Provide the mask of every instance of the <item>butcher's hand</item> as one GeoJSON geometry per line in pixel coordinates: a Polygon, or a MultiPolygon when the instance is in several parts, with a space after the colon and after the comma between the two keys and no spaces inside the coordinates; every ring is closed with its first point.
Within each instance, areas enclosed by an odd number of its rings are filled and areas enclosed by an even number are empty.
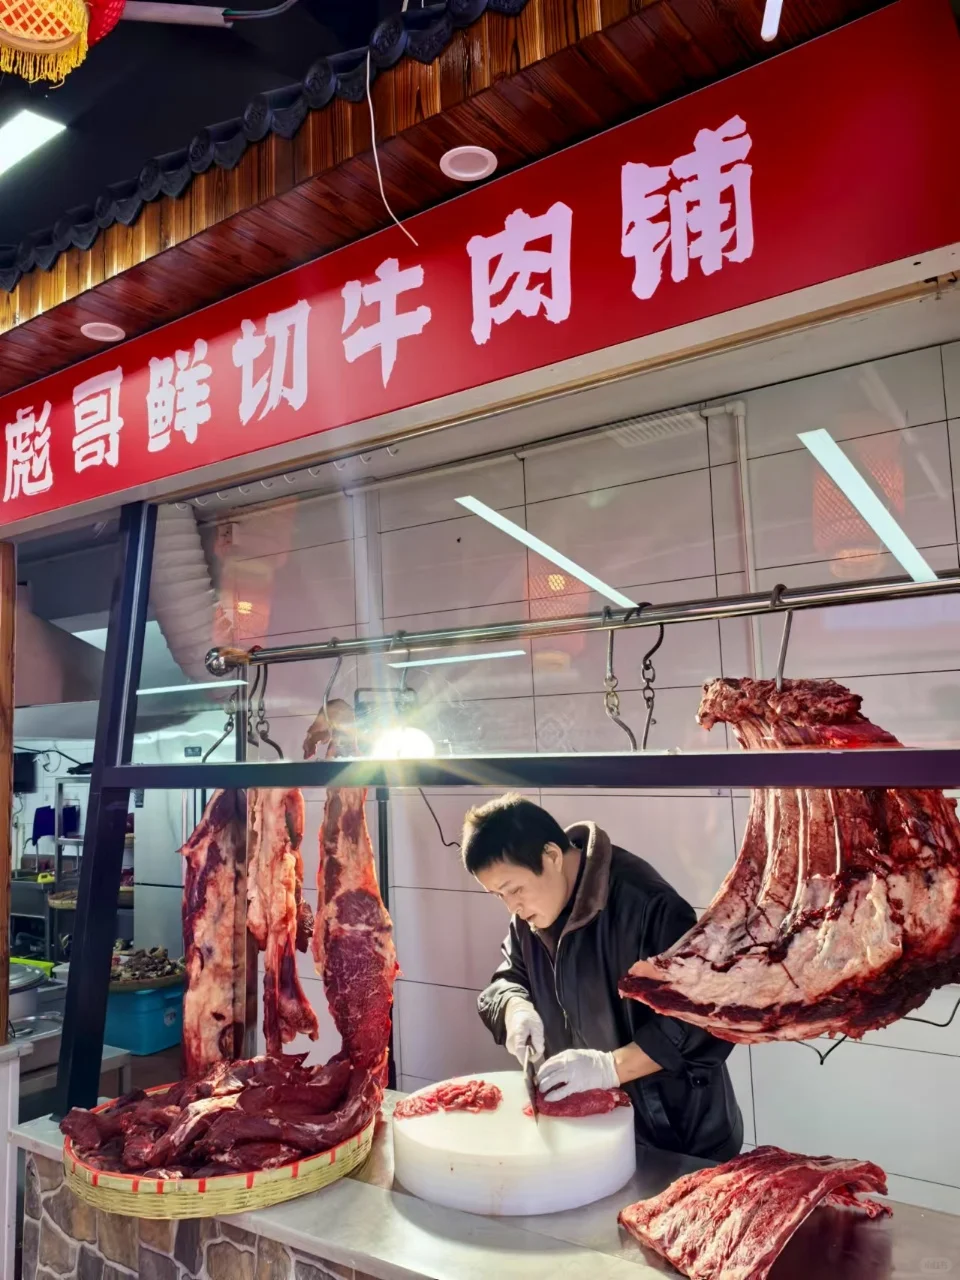
{"type": "Polygon", "coordinates": [[[538,1061],[543,1057],[545,1045],[544,1025],[533,1004],[519,997],[513,997],[508,1001],[505,1014],[506,1037],[505,1042],[508,1051],[516,1057],[523,1067],[525,1061],[528,1043],[532,1045],[534,1061],[538,1061]]]}
{"type": "Polygon", "coordinates": [[[620,1083],[613,1053],[584,1049],[572,1049],[564,1051],[549,1059],[538,1071],[538,1088],[551,1102],[562,1100],[572,1095],[592,1090],[618,1088],[620,1083]]]}

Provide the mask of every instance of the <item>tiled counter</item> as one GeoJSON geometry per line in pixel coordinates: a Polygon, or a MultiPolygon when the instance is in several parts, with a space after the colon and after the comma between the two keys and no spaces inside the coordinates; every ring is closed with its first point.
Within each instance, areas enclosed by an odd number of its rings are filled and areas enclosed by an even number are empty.
{"type": "MultiPolygon", "coordinates": [[[[654,1151],[642,1154],[636,1177],[620,1194],[577,1211],[541,1217],[492,1219],[444,1209],[412,1197],[394,1185],[390,1124],[380,1127],[369,1162],[355,1175],[314,1194],[224,1221],[212,1219],[167,1223],[141,1221],[97,1212],[78,1202],[63,1183],[60,1132],[48,1118],[13,1128],[10,1141],[28,1151],[22,1280],[304,1280],[603,1280],[658,1280],[676,1272],[643,1251],[617,1226],[617,1213],[626,1203],[655,1193],[698,1163],[654,1151]]],[[[960,1273],[960,1218],[897,1204],[892,1221],[871,1223],[841,1211],[819,1211],[798,1233],[778,1263],[770,1280],[919,1280],[926,1275],[960,1273]]]]}

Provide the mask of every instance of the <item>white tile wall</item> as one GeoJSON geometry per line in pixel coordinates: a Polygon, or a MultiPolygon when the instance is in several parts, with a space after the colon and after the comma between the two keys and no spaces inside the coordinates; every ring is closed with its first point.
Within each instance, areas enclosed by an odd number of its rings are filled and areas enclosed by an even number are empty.
{"type": "MultiPolygon", "coordinates": [[[[745,590],[734,420],[681,409],[646,436],[615,430],[557,447],[384,486],[378,493],[379,523],[367,523],[365,499],[335,498],[235,522],[231,563],[220,571],[232,597],[252,601],[245,631],[263,643],[348,634],[557,616],[602,608],[601,599],[485,522],[462,514],[453,499],[472,492],[639,602],[707,598],[745,590]],[[367,624],[366,600],[383,605],[367,624]]],[[[882,493],[892,485],[894,514],[936,569],[957,568],[956,488],[960,485],[960,342],[743,393],[754,517],[752,535],[759,589],[895,574],[899,568],[872,535],[838,505],[796,433],[825,426],[882,493]]],[[[809,1049],[789,1044],[734,1049],[729,1067],[745,1118],[745,1140],[876,1159],[889,1171],[895,1197],[960,1213],[956,1088],[960,1066],[959,1019],[947,1029],[906,1021],[837,1050],[822,1069],[809,1049]]],[[[476,995],[497,963],[507,917],[462,870],[457,847],[446,846],[419,793],[405,790],[391,795],[391,901],[404,977],[397,985],[396,1041],[402,1086],[412,1089],[454,1074],[515,1065],[492,1041],[476,1014],[476,995]]],[[[424,723],[442,751],[621,751],[626,741],[602,711],[604,640],[574,636],[522,644],[524,658],[411,671],[424,723]]],[[[960,733],[959,602],[946,597],[910,605],[877,605],[796,615],[786,674],[846,678],[863,695],[865,713],[908,743],[951,743],[960,733]]],[[[735,858],[750,798],[712,791],[670,793],[544,792],[540,799],[564,823],[592,817],[618,842],[652,863],[701,911],[735,858]]],[[[706,736],[695,723],[701,683],[712,676],[750,674],[747,623],[675,625],[656,657],[657,695],[652,748],[727,749],[723,726],[706,736]]],[[[275,669],[268,706],[275,735],[293,759],[322,696],[327,663],[275,669]]],[[[644,716],[638,669],[651,631],[618,635],[614,654],[623,716],[639,736],[644,716]]],[[[463,813],[485,793],[429,792],[448,846],[458,841],[463,813]]],[[[308,897],[314,893],[322,793],[310,793],[304,851],[308,897]]],[[[399,678],[380,663],[345,664],[336,692],[399,678]]],[[[336,1046],[320,984],[306,958],[300,971],[325,1027],[316,1061],[336,1046]]],[[[782,623],[772,618],[761,625],[761,671],[771,673],[782,623]]],[[[922,1016],[945,1022],[960,991],[935,992],[922,1016]]]]}
{"type": "Polygon", "coordinates": [[[794,448],[799,433],[827,426],[836,440],[845,440],[940,421],[945,417],[943,384],[939,348],[931,348],[755,390],[746,394],[748,454],[752,457],[794,448]]]}
{"type": "Polygon", "coordinates": [[[947,416],[952,418],[960,416],[960,341],[942,347],[941,352],[945,387],[946,407],[947,416]]]}
{"type": "MultiPolygon", "coordinates": [[[[833,558],[841,548],[865,554],[879,554],[883,549],[879,538],[867,527],[806,448],[752,458],[749,469],[753,522],[754,561],[757,567],[784,566],[833,558]]],[[[898,495],[890,505],[900,525],[919,548],[957,543],[946,425],[942,423],[850,440],[843,445],[844,452],[881,493],[898,495]]],[[[739,477],[736,463],[714,468],[713,489],[718,572],[736,572],[744,567],[739,477]]]]}
{"type": "Polygon", "coordinates": [[[680,411],[662,415],[639,432],[628,424],[613,427],[607,432],[576,441],[559,441],[553,446],[532,452],[525,457],[526,501],[533,503],[578,492],[587,493],[662,476],[705,468],[708,464],[705,422],[697,410],[680,411]]]}
{"type": "MultiPolygon", "coordinates": [[[[708,470],[701,470],[530,504],[527,509],[527,526],[530,531],[614,587],[624,590],[628,585],[708,576],[715,572],[708,470]]],[[[550,576],[556,576],[556,568],[536,554],[530,554],[531,598],[551,595],[550,576]]],[[[571,489],[578,483],[575,466],[570,473],[571,489]]]]}

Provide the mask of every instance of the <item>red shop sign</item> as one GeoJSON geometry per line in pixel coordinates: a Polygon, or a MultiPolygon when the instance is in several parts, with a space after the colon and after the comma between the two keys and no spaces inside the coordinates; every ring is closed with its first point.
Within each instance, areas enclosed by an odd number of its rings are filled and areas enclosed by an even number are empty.
{"type": "Polygon", "coordinates": [[[416,217],[410,223],[418,248],[395,226],[0,400],[6,457],[0,524],[111,494],[529,370],[960,241],[960,166],[955,161],[955,87],[960,79],[960,40],[946,0],[899,0],[878,13],[416,217]]]}

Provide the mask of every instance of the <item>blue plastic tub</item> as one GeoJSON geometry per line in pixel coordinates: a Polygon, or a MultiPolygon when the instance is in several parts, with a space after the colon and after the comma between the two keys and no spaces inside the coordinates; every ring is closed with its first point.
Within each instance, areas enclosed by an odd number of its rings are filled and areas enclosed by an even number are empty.
{"type": "Polygon", "coordinates": [[[179,986],[120,993],[111,993],[108,997],[104,1042],[138,1056],[149,1055],[172,1047],[181,1042],[183,1018],[183,987],[179,986]]]}

